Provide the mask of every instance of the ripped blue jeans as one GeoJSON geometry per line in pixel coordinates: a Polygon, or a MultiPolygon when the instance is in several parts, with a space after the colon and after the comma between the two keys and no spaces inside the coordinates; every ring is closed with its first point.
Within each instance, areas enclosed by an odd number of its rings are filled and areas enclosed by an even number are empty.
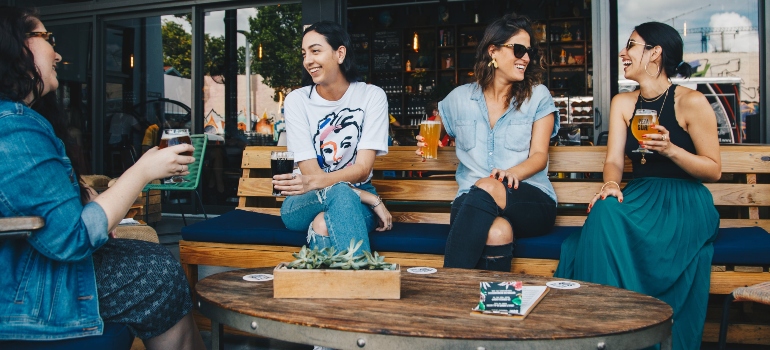
{"type": "MultiPolygon", "coordinates": [[[[361,203],[360,197],[354,192],[347,183],[339,183],[319,190],[315,190],[296,196],[288,196],[281,207],[281,219],[289,230],[308,232],[308,239],[309,247],[322,249],[333,245],[338,252],[348,248],[352,239],[364,241],[358,252],[371,251],[369,241],[368,233],[374,230],[377,224],[377,217],[368,205],[361,203]],[[316,216],[323,211],[329,237],[319,235],[312,230],[311,224],[316,216]]],[[[375,187],[368,182],[359,186],[358,189],[377,195],[375,187]]]]}

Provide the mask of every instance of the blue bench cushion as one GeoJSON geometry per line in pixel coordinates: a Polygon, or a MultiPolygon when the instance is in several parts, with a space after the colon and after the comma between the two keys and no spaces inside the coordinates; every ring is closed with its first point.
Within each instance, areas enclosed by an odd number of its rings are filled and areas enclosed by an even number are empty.
{"type": "Polygon", "coordinates": [[[102,335],[51,341],[0,341],[0,349],[9,350],[76,350],[97,349],[128,350],[131,348],[134,338],[127,326],[123,324],[105,323],[102,335]]]}
{"type": "Polygon", "coordinates": [[[743,228],[721,228],[714,243],[714,255],[712,261],[712,265],[770,265],[770,233],[759,227],[747,227],[743,228]]]}
{"type": "MultiPolygon", "coordinates": [[[[276,216],[240,210],[234,210],[223,215],[182,228],[181,232],[183,239],[193,241],[252,244],[301,246],[306,244],[306,232],[291,231],[286,229],[280,217],[276,216]]],[[[372,250],[411,253],[443,254],[449,225],[437,224],[394,223],[393,230],[369,234],[372,250]]],[[[715,250],[713,264],[732,265],[770,265],[770,233],[758,227],[721,229],[714,244],[715,250]]],[[[582,227],[555,227],[550,234],[539,237],[517,239],[513,256],[523,258],[559,259],[561,246],[564,239],[571,234],[579,231],[582,227]]]]}

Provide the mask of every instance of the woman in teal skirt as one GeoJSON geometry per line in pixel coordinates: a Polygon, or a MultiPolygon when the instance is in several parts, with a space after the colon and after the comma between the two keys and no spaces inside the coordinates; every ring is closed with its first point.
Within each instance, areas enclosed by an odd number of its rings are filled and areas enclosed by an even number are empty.
{"type": "Polygon", "coordinates": [[[703,93],[672,84],[668,77],[678,76],[689,77],[692,72],[691,65],[682,61],[683,43],[677,31],[664,23],[650,22],[637,26],[620,54],[626,78],[639,82],[640,90],[617,94],[611,102],[608,148],[603,174],[605,183],[589,204],[589,215],[581,232],[572,235],[563,242],[557,277],[581,280],[620,287],[656,297],[668,303],[674,311],[673,335],[674,349],[699,349],[706,312],[710,280],[710,267],[713,254],[712,243],[717,234],[719,218],[710,193],[701,181],[715,182],[722,176],[715,114],[703,93]],[[633,178],[621,192],[620,186],[624,165],[624,154],[632,160],[633,178]],[[634,116],[654,113],[658,118],[646,124],[634,116]],[[631,131],[634,124],[641,125],[641,133],[650,132],[637,140],[631,131]]]}

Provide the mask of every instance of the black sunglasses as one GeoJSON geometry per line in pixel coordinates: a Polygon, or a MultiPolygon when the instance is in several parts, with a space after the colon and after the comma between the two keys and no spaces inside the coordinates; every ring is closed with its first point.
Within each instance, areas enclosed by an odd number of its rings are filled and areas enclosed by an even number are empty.
{"type": "Polygon", "coordinates": [[[525,54],[529,54],[530,59],[532,59],[536,57],[537,51],[538,50],[533,47],[534,48],[527,48],[526,46],[519,44],[502,44],[497,46],[500,46],[509,47],[513,49],[514,56],[517,58],[522,58],[525,54]]]}
{"type": "Polygon", "coordinates": [[[653,48],[654,46],[648,44],[635,41],[631,39],[627,40],[626,49],[628,51],[635,45],[644,45],[645,48],[653,48]]]}
{"type": "Polygon", "coordinates": [[[40,37],[47,41],[53,47],[55,47],[55,39],[52,32],[29,32],[25,34],[28,38],[35,37],[40,37]]]}

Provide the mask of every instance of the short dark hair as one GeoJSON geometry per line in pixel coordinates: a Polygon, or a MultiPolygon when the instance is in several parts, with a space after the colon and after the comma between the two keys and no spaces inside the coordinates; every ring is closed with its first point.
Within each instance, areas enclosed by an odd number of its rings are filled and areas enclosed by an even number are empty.
{"type": "Polygon", "coordinates": [[[25,33],[32,32],[40,21],[36,10],[9,6],[0,6],[0,96],[13,101],[23,101],[32,93],[34,102],[43,94],[44,84],[35,64],[33,54],[26,44],[27,37],[25,33]]]}
{"type": "MultiPolygon", "coordinates": [[[[522,31],[528,33],[530,37],[530,47],[537,49],[539,46],[533,31],[531,22],[528,17],[511,13],[504,16],[488,25],[477,48],[474,71],[478,84],[484,89],[492,84],[495,68],[488,66],[492,59],[488,52],[489,45],[498,46],[504,44],[508,39],[522,31]]],[[[544,69],[541,63],[541,56],[538,51],[537,57],[530,57],[530,63],[526,68],[523,81],[513,83],[509,94],[506,99],[506,105],[515,98],[517,111],[523,103],[532,96],[532,88],[542,82],[542,76],[544,69]]]]}
{"type": "MultiPolygon", "coordinates": [[[[303,38],[309,31],[314,31],[322,35],[334,50],[338,49],[342,46],[346,47],[346,54],[344,60],[339,66],[341,71],[348,82],[355,82],[359,80],[359,73],[355,65],[355,56],[350,37],[340,24],[330,21],[319,21],[306,28],[303,33],[303,38]]],[[[314,85],[312,78],[305,68],[302,66],[302,86],[314,85]]]]}
{"type": "Polygon", "coordinates": [[[643,38],[645,43],[653,47],[660,46],[662,50],[661,57],[661,72],[664,72],[668,78],[679,76],[686,78],[690,77],[694,71],[691,65],[683,61],[683,40],[677,31],[672,27],[664,23],[656,22],[647,22],[639,25],[634,28],[637,34],[643,38]]]}

